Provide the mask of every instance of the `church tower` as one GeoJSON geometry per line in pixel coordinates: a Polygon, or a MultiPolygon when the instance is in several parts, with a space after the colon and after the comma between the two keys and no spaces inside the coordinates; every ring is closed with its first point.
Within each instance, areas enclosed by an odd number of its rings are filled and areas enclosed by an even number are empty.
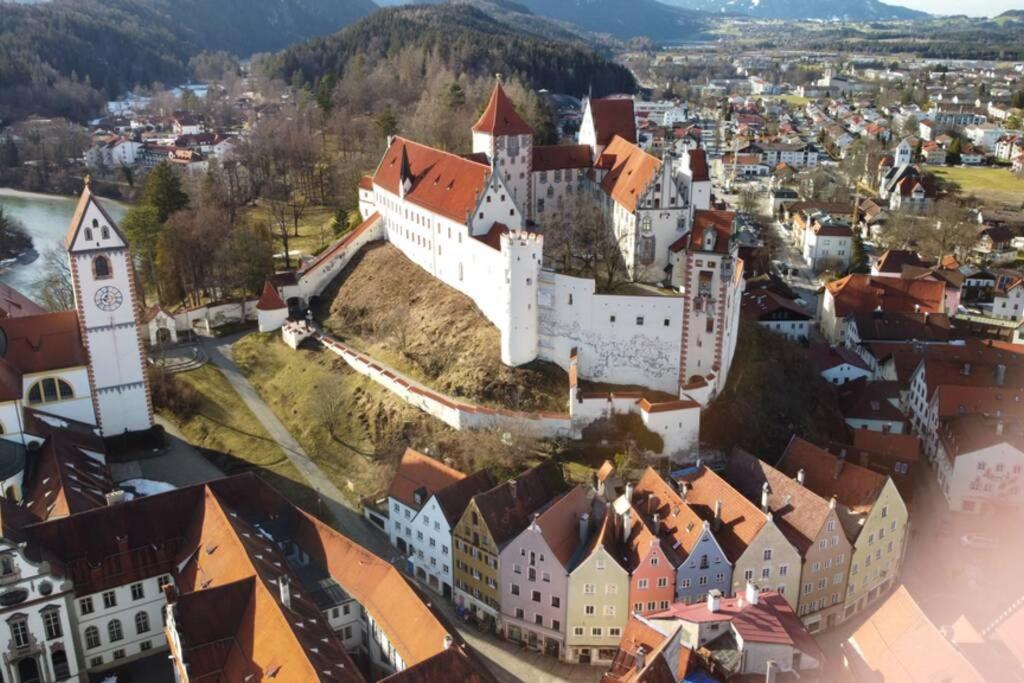
{"type": "Polygon", "coordinates": [[[509,190],[522,216],[529,217],[533,214],[532,198],[530,194],[531,185],[533,130],[520,116],[499,82],[495,86],[488,104],[482,116],[472,128],[474,153],[484,153],[509,190]]]}
{"type": "Polygon", "coordinates": [[[139,321],[139,305],[132,262],[126,238],[92,194],[87,184],[82,194],[65,241],[68,250],[76,307],[82,339],[88,355],[90,380],[95,414],[103,436],[109,437],[150,428],[154,422],[139,321]]]}

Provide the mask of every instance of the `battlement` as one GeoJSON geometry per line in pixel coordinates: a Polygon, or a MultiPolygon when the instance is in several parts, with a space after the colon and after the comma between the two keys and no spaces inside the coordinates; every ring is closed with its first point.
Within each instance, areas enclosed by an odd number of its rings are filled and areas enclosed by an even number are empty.
{"type": "Polygon", "coordinates": [[[500,236],[502,246],[509,245],[530,246],[543,247],[543,235],[539,233],[525,230],[510,230],[500,236]]]}

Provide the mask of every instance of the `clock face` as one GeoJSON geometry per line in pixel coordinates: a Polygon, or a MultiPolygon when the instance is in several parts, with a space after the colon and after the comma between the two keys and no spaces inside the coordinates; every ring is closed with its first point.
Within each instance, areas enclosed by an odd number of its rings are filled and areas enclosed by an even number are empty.
{"type": "Polygon", "coordinates": [[[111,312],[118,309],[122,305],[124,298],[122,293],[118,288],[111,286],[104,286],[97,291],[94,300],[98,308],[104,311],[111,312]]]}

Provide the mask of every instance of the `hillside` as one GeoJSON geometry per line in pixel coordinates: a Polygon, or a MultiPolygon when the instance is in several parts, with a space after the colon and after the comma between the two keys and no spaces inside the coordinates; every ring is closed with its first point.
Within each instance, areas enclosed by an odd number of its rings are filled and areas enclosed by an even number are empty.
{"type": "Polygon", "coordinates": [[[529,27],[509,26],[474,6],[445,4],[401,7],[380,10],[330,37],[312,40],[292,47],[267,59],[264,66],[272,75],[291,80],[297,73],[310,84],[327,74],[342,74],[349,63],[358,58],[362,64],[371,66],[392,56],[399,46],[437,55],[453,73],[490,77],[500,72],[507,76],[519,76],[532,87],[579,95],[592,90],[595,96],[616,92],[633,92],[636,88],[635,80],[628,70],[579,43],[553,40],[547,35],[530,31],[529,27]]]}
{"type": "Polygon", "coordinates": [[[36,112],[80,118],[93,113],[103,98],[118,95],[138,84],[178,82],[186,76],[189,58],[203,51],[226,51],[242,56],[276,50],[303,39],[331,33],[376,9],[371,0],[138,0],[53,0],[41,4],[0,4],[0,119],[36,112]]]}
{"type": "Polygon", "coordinates": [[[498,330],[484,317],[469,298],[437,280],[410,261],[395,247],[383,243],[369,246],[357,257],[323,298],[329,305],[329,316],[324,325],[347,343],[443,392],[482,404],[530,410],[565,411],[568,397],[568,380],[565,372],[551,364],[537,363],[515,368],[504,366],[500,360],[500,338],[498,330]]]}
{"type": "Polygon", "coordinates": [[[668,0],[543,0],[381,0],[380,5],[439,4],[445,2],[456,4],[471,4],[500,19],[507,20],[511,14],[529,14],[562,24],[567,31],[581,31],[624,39],[647,37],[664,41],[695,39],[707,28],[707,22],[699,13],[666,4],[668,0]]]}
{"type": "Polygon", "coordinates": [[[825,3],[818,0],[663,0],[670,4],[689,9],[718,14],[738,14],[767,19],[841,19],[853,21],[862,21],[923,18],[929,16],[924,12],[885,3],[878,0],[831,0],[825,3]]]}

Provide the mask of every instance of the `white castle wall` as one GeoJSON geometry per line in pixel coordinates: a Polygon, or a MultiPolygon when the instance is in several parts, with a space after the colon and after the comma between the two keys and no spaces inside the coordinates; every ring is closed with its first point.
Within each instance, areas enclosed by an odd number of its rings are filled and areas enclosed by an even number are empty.
{"type": "Polygon", "coordinates": [[[540,358],[557,363],[568,371],[568,360],[574,348],[579,350],[579,375],[588,379],[618,384],[643,386],[677,395],[679,390],[679,367],[682,337],[683,300],[680,296],[629,296],[596,294],[593,280],[544,271],[541,275],[538,297],[540,342],[540,358]]]}

